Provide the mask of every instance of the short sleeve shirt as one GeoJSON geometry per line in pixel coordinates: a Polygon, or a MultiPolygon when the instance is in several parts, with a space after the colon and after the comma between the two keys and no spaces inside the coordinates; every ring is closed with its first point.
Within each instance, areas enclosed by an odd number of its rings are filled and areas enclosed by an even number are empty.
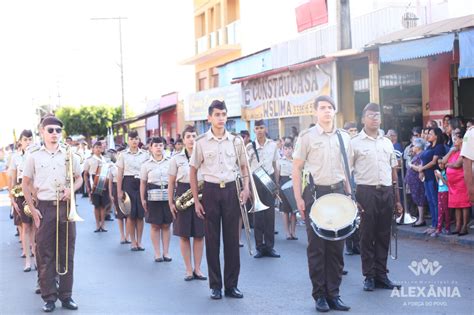
{"type": "Polygon", "coordinates": [[[222,138],[218,138],[212,133],[212,129],[208,129],[210,130],[197,138],[194,145],[193,153],[190,160],[190,165],[201,171],[204,181],[212,183],[230,182],[235,181],[238,167],[237,162],[237,154],[240,156],[241,166],[244,166],[246,157],[245,146],[241,138],[237,138],[226,130],[222,138]]]}
{"type": "Polygon", "coordinates": [[[8,170],[9,176],[12,176],[14,171],[16,171],[16,181],[18,182],[22,179],[23,175],[24,164],[26,159],[26,157],[25,153],[21,152],[15,152],[11,157],[10,164],[8,170]]]}
{"type": "MultiPolygon", "coordinates": [[[[183,183],[190,183],[190,168],[188,156],[186,154],[185,150],[182,150],[182,152],[175,154],[170,160],[169,170],[168,174],[172,176],[176,176],[176,181],[183,183]]],[[[201,172],[198,169],[198,181],[202,180],[201,172]]]]}
{"type": "Polygon", "coordinates": [[[140,179],[148,183],[161,186],[162,185],[167,185],[169,180],[168,174],[170,162],[169,158],[163,156],[162,160],[158,161],[151,157],[141,166],[140,179]]]}
{"type": "Polygon", "coordinates": [[[132,176],[139,177],[140,173],[141,166],[150,158],[149,154],[139,148],[137,152],[132,153],[129,148],[120,154],[117,160],[117,166],[123,170],[123,176],[132,176]]]}
{"type": "Polygon", "coordinates": [[[107,163],[106,159],[102,156],[99,157],[95,155],[92,155],[92,156],[88,158],[84,164],[84,171],[86,171],[91,175],[95,175],[99,166],[100,168],[101,166],[106,164],[107,163]]]}
{"type": "MultiPolygon", "coordinates": [[[[434,156],[438,156],[438,158],[442,158],[446,153],[445,145],[441,144],[437,144],[433,147],[429,147],[425,150],[422,152],[421,157],[422,164],[425,165],[432,161],[434,156]]],[[[438,165],[436,163],[436,165],[431,167],[431,168],[424,170],[425,180],[435,180],[434,170],[438,169],[438,165]]]]}
{"type": "Polygon", "coordinates": [[[359,134],[351,139],[352,148],[354,153],[353,168],[354,178],[357,185],[369,185],[374,186],[378,185],[387,186],[392,186],[392,168],[397,166],[398,162],[395,155],[392,142],[380,132],[376,138],[368,136],[363,129],[359,134]]]}
{"type": "Polygon", "coordinates": [[[292,172],[293,161],[285,157],[281,157],[277,162],[278,168],[279,168],[280,176],[291,176],[292,172]]]}
{"type": "Polygon", "coordinates": [[[462,156],[474,161],[474,125],[467,130],[463,139],[463,144],[461,150],[461,156],[462,156]]]}
{"type": "MultiPolygon", "coordinates": [[[[56,200],[56,192],[64,190],[66,183],[66,176],[67,172],[66,163],[66,148],[60,145],[55,152],[49,152],[43,145],[39,150],[29,154],[26,160],[23,175],[33,180],[33,187],[37,190],[37,195],[39,200],[56,200]]],[[[81,176],[80,158],[76,154],[72,154],[72,170],[74,176],[81,176]]]]}
{"type": "MultiPolygon", "coordinates": [[[[305,169],[310,172],[316,185],[332,185],[345,180],[344,162],[338,137],[336,133],[336,129],[329,133],[325,132],[319,124],[301,132],[296,143],[293,158],[298,160],[305,161],[305,169]]],[[[352,151],[350,141],[350,137],[348,133],[341,130],[341,134],[350,166],[352,159],[352,151]]]]}
{"type": "Polygon", "coordinates": [[[252,143],[247,144],[246,148],[249,159],[250,166],[252,172],[256,170],[261,165],[269,175],[272,175],[274,172],[273,162],[275,162],[280,158],[277,145],[275,142],[267,138],[262,146],[258,141],[255,141],[255,147],[257,151],[258,155],[258,160],[252,143]]]}

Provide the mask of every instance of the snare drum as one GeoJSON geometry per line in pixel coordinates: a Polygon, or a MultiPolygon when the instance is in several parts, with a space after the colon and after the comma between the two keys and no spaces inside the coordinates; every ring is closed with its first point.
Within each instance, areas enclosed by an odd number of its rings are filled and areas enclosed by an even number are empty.
{"type": "Polygon", "coordinates": [[[293,213],[295,213],[298,211],[295,196],[294,198],[293,184],[292,180],[289,180],[281,186],[281,190],[283,194],[282,194],[284,199],[287,201],[291,208],[293,213]]]}
{"type": "Polygon", "coordinates": [[[310,218],[310,223],[315,233],[323,239],[333,241],[342,240],[350,236],[356,230],[359,225],[360,220],[358,213],[357,206],[350,196],[337,193],[332,193],[323,196],[315,200],[311,208],[309,216],[310,218]]]}
{"type": "Polygon", "coordinates": [[[272,196],[275,196],[278,192],[278,188],[276,184],[274,182],[271,177],[265,170],[262,166],[259,166],[253,173],[254,178],[258,180],[272,196]]]}

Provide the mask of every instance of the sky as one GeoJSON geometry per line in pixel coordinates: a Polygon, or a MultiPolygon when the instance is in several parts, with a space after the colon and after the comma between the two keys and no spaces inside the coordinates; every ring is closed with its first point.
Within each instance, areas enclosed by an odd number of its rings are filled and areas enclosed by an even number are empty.
{"type": "Polygon", "coordinates": [[[13,141],[13,128],[19,133],[24,129],[33,129],[36,119],[34,108],[39,105],[49,104],[53,107],[60,105],[96,105],[100,104],[121,105],[119,26],[117,20],[90,20],[97,17],[127,17],[122,23],[123,57],[125,100],[137,114],[143,110],[146,100],[157,99],[162,95],[177,90],[185,94],[194,91],[194,66],[180,66],[179,62],[192,56],[194,52],[193,5],[192,0],[167,1],[163,0],[98,0],[94,1],[86,0],[18,0],[0,2],[0,110],[0,146],[13,141]]]}

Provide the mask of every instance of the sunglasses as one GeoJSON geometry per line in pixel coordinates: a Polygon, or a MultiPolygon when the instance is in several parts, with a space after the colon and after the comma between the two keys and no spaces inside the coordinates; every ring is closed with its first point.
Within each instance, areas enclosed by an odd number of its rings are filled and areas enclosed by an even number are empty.
{"type": "Polygon", "coordinates": [[[366,118],[367,117],[372,120],[379,119],[380,119],[381,116],[380,113],[375,113],[373,114],[366,114],[366,118]]]}
{"type": "Polygon", "coordinates": [[[55,133],[60,134],[62,132],[62,128],[55,128],[49,127],[51,128],[47,128],[47,132],[50,134],[53,134],[53,132],[57,132],[55,133]]]}

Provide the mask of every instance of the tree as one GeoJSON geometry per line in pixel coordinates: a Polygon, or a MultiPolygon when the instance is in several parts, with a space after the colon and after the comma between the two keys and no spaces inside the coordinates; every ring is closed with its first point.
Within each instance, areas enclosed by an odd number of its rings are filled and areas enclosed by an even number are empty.
{"type": "Polygon", "coordinates": [[[101,137],[107,135],[108,128],[112,127],[113,123],[121,119],[121,111],[120,107],[114,107],[106,105],[101,105],[97,106],[80,106],[82,107],[63,106],[56,111],[56,116],[64,122],[64,129],[67,135],[84,135],[88,141],[94,136],[101,137]]]}

